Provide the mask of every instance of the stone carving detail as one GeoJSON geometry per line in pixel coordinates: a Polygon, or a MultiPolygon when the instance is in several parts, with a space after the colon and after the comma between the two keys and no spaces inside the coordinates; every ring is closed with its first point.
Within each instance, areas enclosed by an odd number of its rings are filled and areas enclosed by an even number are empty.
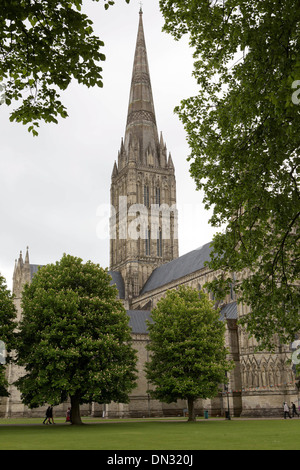
{"type": "Polygon", "coordinates": [[[156,126],[156,122],[154,114],[151,112],[143,110],[139,110],[141,111],[135,111],[131,112],[128,116],[127,123],[127,125],[131,124],[133,122],[143,120],[153,122],[156,126]]]}
{"type": "Polygon", "coordinates": [[[148,74],[144,73],[135,73],[132,79],[132,84],[142,83],[148,85],[150,85],[150,78],[148,74]]]}
{"type": "Polygon", "coordinates": [[[241,364],[242,380],[243,388],[262,388],[271,389],[274,387],[285,388],[294,386],[294,375],[286,360],[288,359],[278,356],[272,357],[263,357],[261,361],[257,361],[254,357],[243,358],[241,364]]]}

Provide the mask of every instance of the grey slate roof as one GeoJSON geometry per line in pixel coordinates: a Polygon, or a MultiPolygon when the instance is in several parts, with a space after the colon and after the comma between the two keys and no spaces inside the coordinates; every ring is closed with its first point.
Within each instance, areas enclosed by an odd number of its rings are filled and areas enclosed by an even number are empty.
{"type": "Polygon", "coordinates": [[[212,250],[211,241],[201,247],[155,269],[143,288],[141,294],[148,292],[194,272],[203,268],[205,262],[210,260],[210,254],[212,250]]]}
{"type": "Polygon", "coordinates": [[[116,271],[108,271],[108,273],[112,278],[112,280],[110,284],[113,285],[115,284],[118,290],[120,299],[124,299],[125,297],[125,287],[123,278],[120,272],[116,271]]]}
{"type": "Polygon", "coordinates": [[[31,281],[33,277],[36,273],[37,273],[39,268],[43,266],[32,264],[30,264],[30,271],[31,281]]]}
{"type": "MultiPolygon", "coordinates": [[[[127,314],[129,317],[129,325],[132,329],[132,333],[148,334],[146,319],[153,323],[153,321],[150,317],[152,311],[132,310],[127,310],[127,314]]],[[[226,305],[221,309],[220,314],[220,321],[224,321],[226,317],[228,319],[237,319],[237,305],[236,301],[226,305]]]]}
{"type": "Polygon", "coordinates": [[[148,334],[146,320],[150,320],[152,323],[152,319],[150,317],[151,311],[133,310],[127,310],[127,313],[129,317],[129,325],[131,328],[133,333],[148,334]]]}
{"type": "Polygon", "coordinates": [[[226,319],[237,319],[237,302],[233,302],[231,303],[226,305],[221,309],[220,314],[220,320],[223,321],[226,319]]]}

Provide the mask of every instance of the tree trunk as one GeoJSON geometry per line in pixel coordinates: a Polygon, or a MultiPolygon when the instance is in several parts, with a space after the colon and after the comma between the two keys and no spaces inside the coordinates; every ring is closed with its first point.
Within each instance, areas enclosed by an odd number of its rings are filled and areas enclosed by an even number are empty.
{"type": "Polygon", "coordinates": [[[189,422],[193,422],[196,421],[194,405],[194,399],[192,398],[188,398],[188,412],[189,416],[188,420],[189,422]]]}
{"type": "Polygon", "coordinates": [[[72,425],[81,425],[83,424],[81,419],[80,410],[80,402],[78,394],[70,397],[71,399],[71,415],[72,425]]]}

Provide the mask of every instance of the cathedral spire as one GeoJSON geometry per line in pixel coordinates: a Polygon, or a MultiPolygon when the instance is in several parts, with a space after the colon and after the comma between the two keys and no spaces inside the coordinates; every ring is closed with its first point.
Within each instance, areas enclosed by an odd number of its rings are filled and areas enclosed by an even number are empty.
{"type": "Polygon", "coordinates": [[[143,26],[143,12],[140,8],[138,30],[131,81],[127,121],[124,140],[118,154],[118,163],[114,165],[111,182],[111,205],[114,209],[111,214],[110,225],[112,229],[110,243],[110,269],[119,273],[123,277],[125,292],[124,297],[129,309],[133,298],[137,296],[154,269],[158,266],[173,259],[178,257],[177,222],[177,213],[174,208],[176,203],[176,184],[174,168],[171,158],[167,159],[167,149],[162,135],[158,135],[143,26]],[[170,208],[169,227],[169,237],[162,235],[165,221],[162,214],[163,210],[159,211],[158,218],[154,215],[152,220],[152,205],[170,208]]]}
{"type": "Polygon", "coordinates": [[[125,136],[125,148],[127,153],[129,149],[129,143],[132,138],[137,139],[139,144],[139,156],[142,162],[145,162],[146,151],[151,147],[155,154],[159,142],[152,91],[148,61],[144,32],[143,21],[143,13],[141,8],[139,14],[139,24],[136,45],[134,60],[130,93],[127,120],[125,136]]]}

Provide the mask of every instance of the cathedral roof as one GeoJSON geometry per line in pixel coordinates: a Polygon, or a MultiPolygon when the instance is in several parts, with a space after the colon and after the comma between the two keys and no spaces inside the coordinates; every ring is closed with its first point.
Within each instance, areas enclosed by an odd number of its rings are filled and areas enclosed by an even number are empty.
{"type": "Polygon", "coordinates": [[[151,311],[139,310],[127,310],[127,314],[129,317],[129,325],[132,329],[132,333],[141,334],[148,334],[148,330],[146,321],[149,320],[151,323],[152,321],[151,317],[150,319],[151,311]]]}
{"type": "Polygon", "coordinates": [[[237,319],[238,315],[237,308],[237,302],[233,302],[226,305],[221,309],[220,314],[220,320],[223,321],[226,319],[230,319],[233,320],[237,319]]]}
{"type": "Polygon", "coordinates": [[[210,254],[212,250],[211,241],[201,247],[186,254],[174,260],[156,268],[153,272],[148,280],[145,284],[141,292],[143,294],[150,291],[195,272],[205,267],[205,262],[210,261],[210,254]]]}
{"type": "Polygon", "coordinates": [[[30,271],[31,281],[33,277],[38,271],[38,269],[42,266],[34,264],[30,264],[30,271]]]}
{"type": "Polygon", "coordinates": [[[112,278],[111,285],[116,285],[117,288],[119,293],[119,297],[120,299],[124,299],[125,297],[125,287],[123,278],[120,272],[116,271],[108,271],[108,273],[112,278]]]}
{"type": "MultiPolygon", "coordinates": [[[[127,310],[127,314],[129,317],[129,325],[133,333],[138,334],[148,334],[147,320],[152,323],[153,321],[151,317],[151,311],[135,310],[127,310]]],[[[233,302],[222,307],[220,313],[220,320],[224,321],[227,319],[237,319],[237,302],[233,302]]]]}

